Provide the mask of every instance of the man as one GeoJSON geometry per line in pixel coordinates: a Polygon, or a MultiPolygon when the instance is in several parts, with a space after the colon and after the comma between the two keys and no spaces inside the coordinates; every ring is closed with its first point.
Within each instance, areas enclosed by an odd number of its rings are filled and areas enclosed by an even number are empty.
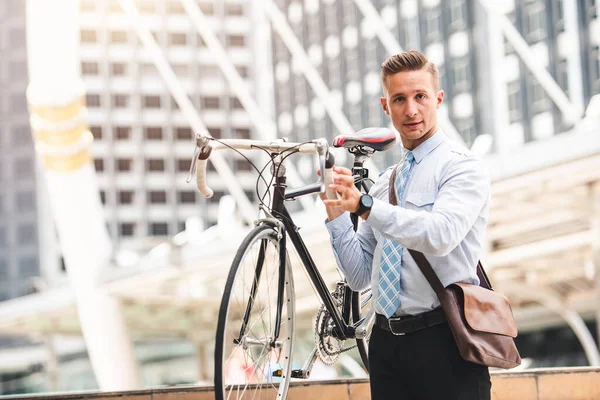
{"type": "Polygon", "coordinates": [[[369,360],[372,399],[490,399],[491,384],[487,367],[464,361],[460,356],[437,297],[407,249],[417,250],[424,254],[445,286],[458,281],[478,283],[476,272],[489,210],[490,180],[480,160],[448,139],[438,127],[437,112],[444,99],[444,92],[440,90],[437,68],[419,52],[409,51],[389,57],[381,66],[383,93],[380,103],[400,135],[403,148],[403,158],[398,165],[386,170],[373,185],[369,195],[361,194],[355,186],[349,169],[334,166],[334,182],[329,188],[338,192],[338,199],[324,199],[333,249],[350,286],[356,291],[371,286],[373,295],[372,303],[377,315],[369,345],[369,360]],[[358,213],[364,221],[355,235],[348,212],[358,213]],[[409,323],[400,324],[402,332],[391,332],[388,318],[398,318],[409,323]],[[394,190],[398,206],[389,204],[388,190],[394,190]],[[389,179],[395,167],[396,173],[394,188],[390,188],[389,179]]]}

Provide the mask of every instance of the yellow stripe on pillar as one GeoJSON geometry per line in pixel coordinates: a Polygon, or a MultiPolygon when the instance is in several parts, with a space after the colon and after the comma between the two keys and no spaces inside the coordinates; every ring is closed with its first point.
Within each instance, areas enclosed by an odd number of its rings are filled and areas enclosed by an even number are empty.
{"type": "Polygon", "coordinates": [[[88,129],[84,124],[80,124],[74,128],[63,131],[54,132],[46,131],[35,131],[35,139],[51,145],[61,146],[62,145],[69,145],[74,143],[78,141],[88,129]]]}
{"type": "Polygon", "coordinates": [[[31,106],[31,112],[37,114],[42,118],[54,122],[62,122],[74,119],[79,113],[81,108],[85,106],[85,100],[83,96],[64,106],[31,106]]]}
{"type": "Polygon", "coordinates": [[[78,169],[82,167],[87,163],[91,162],[91,157],[90,153],[88,149],[83,149],[83,150],[75,154],[68,156],[48,156],[46,155],[42,157],[44,167],[48,170],[59,172],[70,172],[78,169]]]}

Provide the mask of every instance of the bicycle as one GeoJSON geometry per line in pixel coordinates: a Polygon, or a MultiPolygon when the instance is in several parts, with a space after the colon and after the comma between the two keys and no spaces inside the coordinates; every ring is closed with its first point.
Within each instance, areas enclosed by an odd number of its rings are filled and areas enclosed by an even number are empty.
{"type": "MultiPolygon", "coordinates": [[[[266,216],[255,221],[255,227],[241,243],[231,265],[219,311],[216,336],[214,381],[216,399],[254,397],[258,389],[258,398],[286,398],[291,378],[307,379],[318,356],[331,363],[344,351],[357,347],[363,364],[368,372],[368,343],[374,315],[373,309],[362,316],[370,301],[370,288],[360,293],[352,291],[343,279],[337,283],[334,292],[329,291],[284,203],[302,196],[317,193],[327,193],[328,198],[336,195],[326,189],[332,180],[334,159],[324,138],[302,143],[289,143],[282,140],[271,142],[237,139],[218,140],[198,134],[188,182],[195,170],[198,190],[206,197],[212,196],[212,190],[206,186],[205,172],[208,159],[212,151],[226,148],[234,150],[245,157],[239,150],[261,149],[269,155],[270,160],[261,171],[252,163],[267,187],[260,201],[259,209],[266,216]],[[322,303],[316,319],[315,328],[317,337],[315,347],[301,369],[292,369],[295,326],[295,291],[289,256],[287,249],[289,237],[322,303]],[[284,160],[294,153],[316,153],[319,157],[321,181],[299,188],[287,189],[284,160]],[[270,164],[272,177],[268,183],[262,174],[270,164]],[[344,348],[343,341],[355,338],[356,346],[344,348]],[[263,201],[268,194],[271,202],[263,201]]],[[[354,156],[353,171],[356,186],[367,193],[372,184],[363,163],[377,151],[384,151],[395,144],[396,135],[386,128],[366,128],[352,135],[335,137],[332,146],[344,148],[354,156]]],[[[352,214],[355,230],[359,218],[352,214]]]]}

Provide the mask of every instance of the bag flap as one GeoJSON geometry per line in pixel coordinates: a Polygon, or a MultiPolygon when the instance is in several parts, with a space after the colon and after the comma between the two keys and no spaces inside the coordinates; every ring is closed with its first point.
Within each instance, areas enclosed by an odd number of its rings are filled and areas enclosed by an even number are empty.
{"type": "Polygon", "coordinates": [[[504,296],[498,293],[479,286],[465,283],[456,283],[451,286],[458,286],[464,295],[464,310],[465,318],[470,327],[475,330],[508,336],[515,338],[517,335],[517,330],[516,325],[508,299],[504,296]]]}

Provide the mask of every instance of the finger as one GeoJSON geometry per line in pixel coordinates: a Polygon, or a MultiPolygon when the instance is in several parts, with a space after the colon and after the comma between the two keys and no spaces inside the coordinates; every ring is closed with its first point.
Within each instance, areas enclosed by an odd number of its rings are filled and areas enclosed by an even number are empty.
{"type": "Polygon", "coordinates": [[[334,165],[333,168],[334,172],[338,173],[339,174],[352,176],[352,173],[350,169],[343,167],[334,165]]]}
{"type": "Polygon", "coordinates": [[[353,186],[354,184],[354,178],[351,176],[339,174],[334,175],[334,183],[341,184],[348,186],[353,186]]]}

